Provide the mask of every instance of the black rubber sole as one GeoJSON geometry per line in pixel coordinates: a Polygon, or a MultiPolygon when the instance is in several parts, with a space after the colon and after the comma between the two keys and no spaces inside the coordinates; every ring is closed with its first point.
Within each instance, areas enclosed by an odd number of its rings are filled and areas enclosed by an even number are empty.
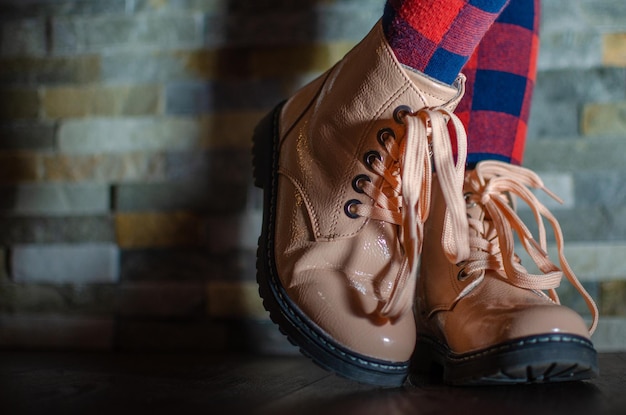
{"type": "Polygon", "coordinates": [[[408,374],[409,362],[389,362],[375,359],[355,353],[336,342],[302,312],[288,297],[277,275],[274,252],[275,209],[276,205],[278,177],[278,119],[282,104],[277,107],[260,122],[255,129],[253,139],[253,160],[255,185],[264,190],[264,207],[262,233],[259,239],[257,255],[257,280],[263,303],[271,318],[294,345],[298,346],[301,352],[312,359],[318,365],[343,377],[364,383],[388,387],[397,387],[403,384],[408,374]]]}
{"type": "Polygon", "coordinates": [[[460,355],[452,352],[444,345],[434,339],[424,336],[418,340],[413,360],[413,368],[412,381],[417,384],[424,375],[431,377],[438,372],[443,382],[452,385],[501,385],[539,383],[547,383],[584,380],[595,377],[599,374],[597,353],[591,342],[581,336],[562,334],[547,334],[517,339],[480,351],[460,355]]]}

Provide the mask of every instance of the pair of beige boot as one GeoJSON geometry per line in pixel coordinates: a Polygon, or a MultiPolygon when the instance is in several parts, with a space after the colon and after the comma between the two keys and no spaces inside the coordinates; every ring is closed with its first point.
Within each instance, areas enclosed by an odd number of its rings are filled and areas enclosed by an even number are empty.
{"type": "Polygon", "coordinates": [[[400,66],[385,39],[379,23],[344,59],[279,106],[257,126],[254,137],[255,183],[264,189],[264,220],[257,261],[259,289],[270,315],[288,337],[319,365],[350,379],[385,386],[400,386],[410,373],[428,372],[432,363],[443,368],[444,382],[455,384],[511,383],[585,379],[597,374],[597,356],[589,337],[597,322],[596,305],[580,285],[562,255],[562,239],[558,223],[528,188],[544,188],[539,178],[527,169],[498,162],[481,162],[472,171],[465,171],[466,139],[462,124],[452,112],[463,95],[463,76],[451,87],[400,66]],[[564,274],[576,286],[589,304],[594,320],[589,329],[579,315],[560,304],[554,291],[564,274]],[[528,203],[539,222],[539,242],[534,239],[513,208],[515,198],[528,203]],[[542,215],[553,225],[560,254],[558,267],[547,257],[542,215]],[[532,276],[515,256],[513,231],[542,272],[532,276]]]}

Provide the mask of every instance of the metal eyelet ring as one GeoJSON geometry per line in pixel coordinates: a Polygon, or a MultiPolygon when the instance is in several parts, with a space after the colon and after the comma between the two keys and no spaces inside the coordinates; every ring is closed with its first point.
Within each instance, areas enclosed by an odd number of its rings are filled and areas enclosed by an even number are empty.
{"type": "Polygon", "coordinates": [[[465,268],[463,268],[458,272],[457,276],[457,280],[462,282],[463,281],[468,278],[469,275],[465,273],[465,268]]]}
{"type": "Polygon", "coordinates": [[[371,168],[374,162],[374,159],[377,159],[382,162],[382,157],[379,152],[373,150],[368,152],[364,155],[364,160],[365,164],[371,168]]]}
{"type": "Polygon", "coordinates": [[[472,192],[465,192],[463,196],[466,203],[466,208],[470,209],[476,206],[478,204],[475,202],[470,200],[473,194],[472,192]]]}
{"type": "Polygon", "coordinates": [[[404,120],[403,120],[406,115],[412,113],[412,109],[409,106],[405,105],[401,105],[396,108],[393,113],[393,117],[395,121],[399,124],[404,124],[404,120]]]}
{"type": "Polygon", "coordinates": [[[359,217],[359,216],[355,211],[356,206],[362,203],[362,202],[356,199],[352,199],[347,202],[344,206],[344,211],[347,216],[353,219],[355,219],[359,217]]]}
{"type": "Polygon", "coordinates": [[[395,135],[394,131],[390,128],[384,128],[378,131],[377,138],[378,142],[384,147],[386,142],[389,138],[394,138],[395,140],[395,135]]]}
{"type": "Polygon", "coordinates": [[[368,176],[364,174],[360,174],[355,177],[352,182],[352,186],[354,190],[358,193],[364,193],[363,188],[363,182],[371,182],[371,178],[368,176]]]}

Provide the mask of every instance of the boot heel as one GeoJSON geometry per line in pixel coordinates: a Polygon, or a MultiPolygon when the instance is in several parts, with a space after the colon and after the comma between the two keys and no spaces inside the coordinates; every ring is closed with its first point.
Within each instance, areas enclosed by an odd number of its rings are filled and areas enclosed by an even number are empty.
{"type": "Polygon", "coordinates": [[[274,138],[278,132],[278,118],[282,106],[282,102],[259,121],[254,130],[252,139],[253,141],[252,153],[253,157],[253,164],[254,186],[264,189],[271,185],[272,165],[274,158],[274,138]]]}

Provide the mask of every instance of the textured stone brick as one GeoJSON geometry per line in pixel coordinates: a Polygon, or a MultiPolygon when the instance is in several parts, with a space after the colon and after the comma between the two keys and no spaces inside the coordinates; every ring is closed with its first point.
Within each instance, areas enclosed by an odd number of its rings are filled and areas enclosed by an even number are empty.
{"type": "Polygon", "coordinates": [[[602,316],[618,316],[622,317],[626,316],[626,281],[609,281],[600,283],[601,289],[599,309],[602,316]]]}
{"type": "MultiPolygon", "coordinates": [[[[541,203],[551,210],[566,209],[572,208],[576,202],[574,190],[574,181],[571,174],[545,173],[537,172],[544,183],[545,187],[552,192],[562,200],[562,204],[548,195],[548,194],[540,190],[535,190],[533,191],[541,203]]],[[[523,210],[529,209],[525,203],[520,202],[518,205],[518,209],[523,210]]]]}
{"type": "Polygon", "coordinates": [[[102,214],[108,212],[110,204],[109,195],[109,187],[102,184],[92,184],[88,185],[80,184],[63,185],[57,184],[53,185],[43,184],[24,184],[19,186],[0,186],[0,214],[25,215],[65,215],[88,214],[102,214]]]}
{"type": "Polygon", "coordinates": [[[6,1],[0,4],[0,14],[15,16],[32,16],[73,15],[85,15],[123,13],[127,10],[126,0],[109,0],[105,1],[93,0],[82,0],[78,1],[72,0],[46,0],[6,1]]]}
{"type": "Polygon", "coordinates": [[[101,66],[101,58],[98,54],[66,57],[13,57],[0,59],[0,84],[24,85],[92,83],[100,80],[101,66]]]}
{"type": "Polygon", "coordinates": [[[40,98],[37,90],[33,89],[2,89],[0,92],[0,119],[12,119],[35,118],[38,116],[39,112],[40,98]]]}
{"type": "Polygon", "coordinates": [[[256,250],[250,251],[242,251],[219,255],[211,255],[202,249],[167,249],[144,249],[126,250],[122,252],[121,261],[121,281],[128,281],[144,282],[163,281],[192,282],[219,280],[237,281],[239,280],[254,281],[256,273],[256,250]]]}
{"type": "Polygon", "coordinates": [[[201,123],[191,118],[114,118],[96,118],[68,120],[61,124],[58,135],[58,145],[61,151],[67,154],[117,153],[137,151],[179,150],[192,150],[203,146],[203,132],[201,123]]]}
{"type": "Polygon", "coordinates": [[[216,185],[225,186],[224,190],[230,195],[233,191],[228,191],[227,187],[232,186],[236,186],[236,192],[242,191],[242,186],[247,186],[251,181],[252,175],[251,158],[249,150],[229,149],[221,149],[212,151],[198,152],[172,152],[166,154],[167,168],[166,174],[169,180],[193,180],[199,177],[207,177],[215,181],[216,185]]]}
{"type": "Polygon", "coordinates": [[[163,180],[165,176],[165,155],[158,153],[126,153],[121,154],[73,155],[51,155],[43,157],[42,166],[43,171],[41,175],[45,181],[62,181],[73,182],[86,181],[107,182],[146,181],[163,180]]]}
{"type": "Polygon", "coordinates": [[[228,327],[226,323],[206,321],[174,321],[176,322],[158,320],[154,321],[124,319],[118,322],[115,334],[115,349],[122,351],[186,351],[209,352],[223,352],[228,351],[228,327]]]}
{"type": "Polygon", "coordinates": [[[252,249],[256,248],[258,242],[258,238],[261,233],[262,215],[262,210],[255,210],[249,209],[239,215],[218,216],[207,218],[207,240],[209,252],[214,254],[218,254],[241,249],[252,249]]]}
{"type": "Polygon", "coordinates": [[[45,22],[42,16],[30,19],[3,20],[0,24],[0,51],[2,55],[41,55],[45,53],[46,49],[46,36],[45,22]]]}
{"type": "Polygon", "coordinates": [[[8,282],[9,278],[9,274],[7,271],[7,260],[6,262],[7,256],[5,250],[1,249],[0,250],[0,286],[5,283],[8,282]]]}
{"type": "Polygon", "coordinates": [[[171,15],[165,14],[146,14],[131,16],[62,17],[54,17],[52,23],[52,41],[54,53],[78,53],[96,51],[103,49],[130,48],[153,48],[162,49],[188,47],[198,47],[202,44],[203,30],[203,21],[193,14],[176,13],[171,15]]]}
{"type": "Polygon", "coordinates": [[[119,289],[118,313],[122,316],[149,317],[200,317],[206,314],[206,292],[205,285],[196,283],[165,282],[151,283],[125,283],[119,289]]]}
{"type": "Polygon", "coordinates": [[[604,137],[597,140],[584,139],[573,137],[565,137],[561,139],[553,139],[531,140],[527,141],[524,163],[528,168],[546,173],[551,172],[561,172],[573,171],[580,172],[597,170],[599,166],[603,170],[621,170],[625,168],[623,155],[626,150],[626,142],[621,138],[604,137]]]}
{"type": "Polygon", "coordinates": [[[0,126],[0,150],[51,150],[55,144],[56,124],[49,122],[17,122],[2,124],[0,126]]]}
{"type": "MultiPolygon", "coordinates": [[[[591,316],[591,312],[586,304],[583,296],[564,278],[561,284],[557,289],[561,304],[562,304],[572,309],[582,316],[588,318],[591,316]]],[[[598,306],[600,305],[600,283],[594,282],[584,282],[583,286],[590,296],[591,296],[598,306]]]]}
{"type": "Polygon", "coordinates": [[[42,159],[40,155],[33,153],[0,153],[0,183],[5,183],[9,184],[33,181],[38,180],[41,176],[41,171],[42,159]]]}
{"type": "Polygon", "coordinates": [[[626,33],[610,33],[603,36],[603,64],[609,66],[626,66],[626,33]]]}
{"type": "Polygon", "coordinates": [[[626,101],[620,102],[590,104],[584,106],[581,122],[582,126],[581,130],[583,134],[592,136],[597,135],[605,135],[622,136],[626,135],[626,101]]]}
{"type": "Polygon", "coordinates": [[[169,247],[180,246],[198,246],[203,238],[203,221],[201,217],[189,212],[173,212],[167,213],[145,212],[143,213],[118,213],[115,217],[117,240],[120,247],[125,248],[169,247]]]}
{"type": "Polygon", "coordinates": [[[46,315],[17,314],[19,315],[0,315],[0,347],[18,349],[61,350],[79,350],[100,351],[111,350],[112,346],[114,330],[114,322],[112,318],[46,315]]]}
{"type": "Polygon", "coordinates": [[[53,118],[83,117],[92,116],[136,116],[156,114],[159,112],[160,88],[154,85],[139,85],[137,86],[126,86],[104,87],[92,86],[48,88],[44,90],[42,101],[43,110],[46,117],[53,118]]]}
{"type": "Polygon", "coordinates": [[[226,212],[241,211],[245,204],[246,195],[242,186],[232,186],[220,185],[209,179],[164,183],[134,183],[122,184],[115,187],[114,196],[114,206],[116,211],[125,212],[156,210],[160,211],[185,210],[199,212],[225,213],[226,212]]]}
{"type": "Polygon", "coordinates": [[[208,314],[213,317],[228,318],[243,317],[263,319],[269,318],[267,313],[263,307],[261,298],[258,292],[258,285],[253,282],[214,282],[209,282],[207,289],[208,291],[208,314]]]}
{"type": "Polygon", "coordinates": [[[530,139],[561,137],[574,137],[579,135],[580,127],[579,113],[582,106],[589,102],[605,102],[620,101],[624,99],[623,92],[626,88],[626,70],[622,68],[596,68],[587,70],[554,70],[540,72],[537,77],[537,82],[534,92],[530,118],[528,135],[530,139]]]}
{"type": "Polygon", "coordinates": [[[580,68],[591,68],[599,66],[602,62],[602,46],[603,40],[601,34],[594,30],[589,30],[585,32],[570,32],[572,31],[541,34],[540,39],[541,43],[537,65],[539,70],[565,69],[580,68]]]}
{"type": "Polygon", "coordinates": [[[111,315],[116,312],[117,304],[116,286],[108,284],[75,285],[67,284],[60,285],[56,284],[4,284],[0,290],[0,313],[9,314],[30,314],[85,315],[111,315]]]}
{"type": "Polygon", "coordinates": [[[256,111],[248,112],[231,112],[207,115],[201,118],[179,117],[154,118],[148,117],[118,118],[95,118],[66,120],[61,123],[58,134],[58,146],[66,154],[116,153],[138,151],[183,151],[221,147],[234,147],[249,150],[251,142],[251,136],[255,125],[264,113],[256,111]]]}
{"type": "Polygon", "coordinates": [[[166,87],[165,110],[167,114],[182,115],[196,115],[218,111],[249,110],[262,110],[271,108],[281,101],[286,98],[283,85],[275,80],[265,80],[261,81],[251,80],[239,80],[235,81],[208,82],[204,83],[172,83],[166,87]]]}
{"type": "Polygon", "coordinates": [[[11,253],[11,274],[14,281],[20,283],[73,283],[77,284],[94,283],[116,283],[119,275],[119,251],[117,247],[111,244],[86,243],[82,244],[27,245],[18,245],[13,247],[11,253]]]}
{"type": "Polygon", "coordinates": [[[115,242],[115,229],[112,217],[108,215],[102,216],[88,216],[82,215],[71,217],[64,216],[54,217],[12,217],[0,216],[0,245],[9,246],[17,244],[45,244],[68,243],[109,242],[115,242]]]}
{"type": "Polygon", "coordinates": [[[597,329],[592,338],[594,345],[599,352],[623,352],[626,344],[626,319],[618,317],[603,317],[600,321],[597,329]]]}
{"type": "MultiPolygon", "coordinates": [[[[617,206],[610,209],[600,206],[594,207],[567,209],[553,212],[560,224],[565,238],[566,244],[578,241],[623,241],[626,233],[626,220],[624,216],[626,213],[626,207],[622,206],[617,206]]],[[[520,216],[529,227],[533,229],[534,218],[526,211],[520,211],[520,216]]],[[[554,239],[550,232],[548,236],[549,241],[554,239]]]]}
{"type": "Polygon", "coordinates": [[[575,173],[576,193],[576,205],[582,207],[601,206],[607,208],[626,205],[626,171],[622,170],[599,170],[595,171],[575,173]]]}

